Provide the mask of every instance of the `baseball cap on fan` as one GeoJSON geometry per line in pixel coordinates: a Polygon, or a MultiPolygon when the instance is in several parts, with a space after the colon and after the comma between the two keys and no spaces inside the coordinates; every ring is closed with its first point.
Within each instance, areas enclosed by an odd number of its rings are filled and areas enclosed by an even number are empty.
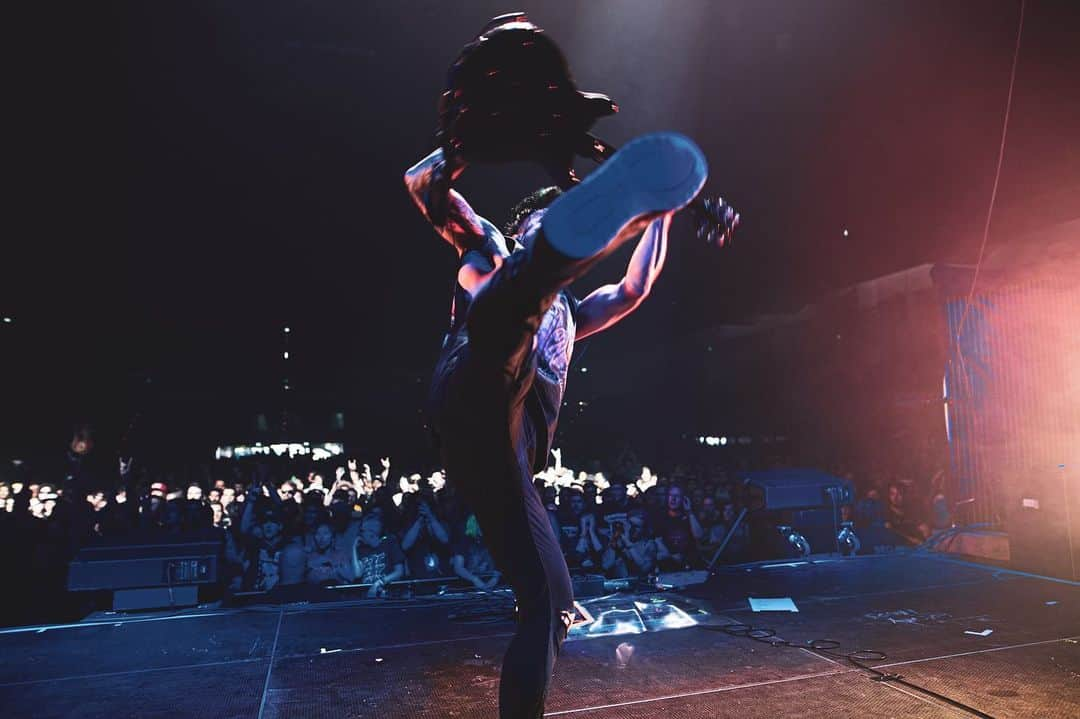
{"type": "Polygon", "coordinates": [[[165,497],[168,491],[168,486],[163,482],[156,482],[151,484],[151,496],[163,498],[165,497]]]}

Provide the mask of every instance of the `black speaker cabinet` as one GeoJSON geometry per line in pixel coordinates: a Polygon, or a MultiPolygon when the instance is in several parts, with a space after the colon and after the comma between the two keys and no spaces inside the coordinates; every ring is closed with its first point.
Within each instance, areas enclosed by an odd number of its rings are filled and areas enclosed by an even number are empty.
{"type": "Polygon", "coordinates": [[[1080,581],[1080,465],[1061,465],[1053,468],[1038,470],[1017,479],[1013,485],[1015,489],[1006,493],[1007,507],[1006,519],[1010,545],[1010,562],[1013,568],[1045,575],[1080,581]]]}
{"type": "Polygon", "coordinates": [[[198,586],[218,583],[218,570],[223,548],[221,531],[208,530],[179,536],[132,535],[99,542],[83,547],[69,565],[68,591],[114,591],[114,609],[129,609],[168,606],[191,606],[198,602],[198,586]]]}

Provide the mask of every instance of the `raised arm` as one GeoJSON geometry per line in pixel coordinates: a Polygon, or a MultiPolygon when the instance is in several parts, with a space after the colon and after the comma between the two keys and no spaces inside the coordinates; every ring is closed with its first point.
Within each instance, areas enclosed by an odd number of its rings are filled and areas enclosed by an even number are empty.
{"type": "Polygon", "coordinates": [[[445,527],[434,513],[429,511],[427,514],[428,526],[434,539],[444,545],[449,543],[449,534],[445,527]]]}
{"type": "Polygon", "coordinates": [[[462,195],[451,187],[453,180],[457,178],[465,168],[464,161],[445,158],[442,149],[435,150],[406,171],[404,181],[415,204],[436,230],[457,251],[459,258],[471,249],[483,249],[490,239],[502,243],[505,255],[505,242],[496,227],[476,213],[462,195]]]}
{"type": "Polygon", "coordinates": [[[416,519],[401,540],[401,546],[404,551],[409,551],[418,540],[424,524],[424,516],[418,515],[416,519]]]}
{"type": "Polygon", "coordinates": [[[666,257],[668,232],[672,215],[669,213],[653,221],[645,230],[634,251],[624,277],[619,283],[603,286],[588,295],[579,306],[577,316],[578,325],[577,338],[581,339],[609,328],[636,309],[648,295],[661,271],[666,257]]]}

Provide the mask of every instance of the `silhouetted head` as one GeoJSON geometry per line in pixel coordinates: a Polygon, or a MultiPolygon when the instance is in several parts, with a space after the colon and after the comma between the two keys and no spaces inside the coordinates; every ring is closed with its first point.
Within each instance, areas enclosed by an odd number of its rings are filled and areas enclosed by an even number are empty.
{"type": "Polygon", "coordinates": [[[316,548],[322,552],[329,550],[333,543],[334,537],[334,530],[327,521],[321,521],[316,528],[313,537],[313,541],[316,548]]]}
{"type": "Polygon", "coordinates": [[[547,208],[562,192],[560,188],[553,186],[537,189],[517,203],[511,211],[509,219],[504,228],[504,235],[509,239],[515,240],[523,246],[528,247],[539,228],[539,223],[547,208]]]}

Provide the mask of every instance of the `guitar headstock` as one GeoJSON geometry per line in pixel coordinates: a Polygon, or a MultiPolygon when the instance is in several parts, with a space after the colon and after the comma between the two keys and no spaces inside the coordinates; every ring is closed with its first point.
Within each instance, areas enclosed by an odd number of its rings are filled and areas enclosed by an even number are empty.
{"type": "Polygon", "coordinates": [[[696,233],[699,239],[704,240],[707,244],[721,248],[730,242],[734,232],[740,222],[740,214],[736,211],[719,196],[713,197],[699,197],[692,205],[697,223],[696,233]]]}

